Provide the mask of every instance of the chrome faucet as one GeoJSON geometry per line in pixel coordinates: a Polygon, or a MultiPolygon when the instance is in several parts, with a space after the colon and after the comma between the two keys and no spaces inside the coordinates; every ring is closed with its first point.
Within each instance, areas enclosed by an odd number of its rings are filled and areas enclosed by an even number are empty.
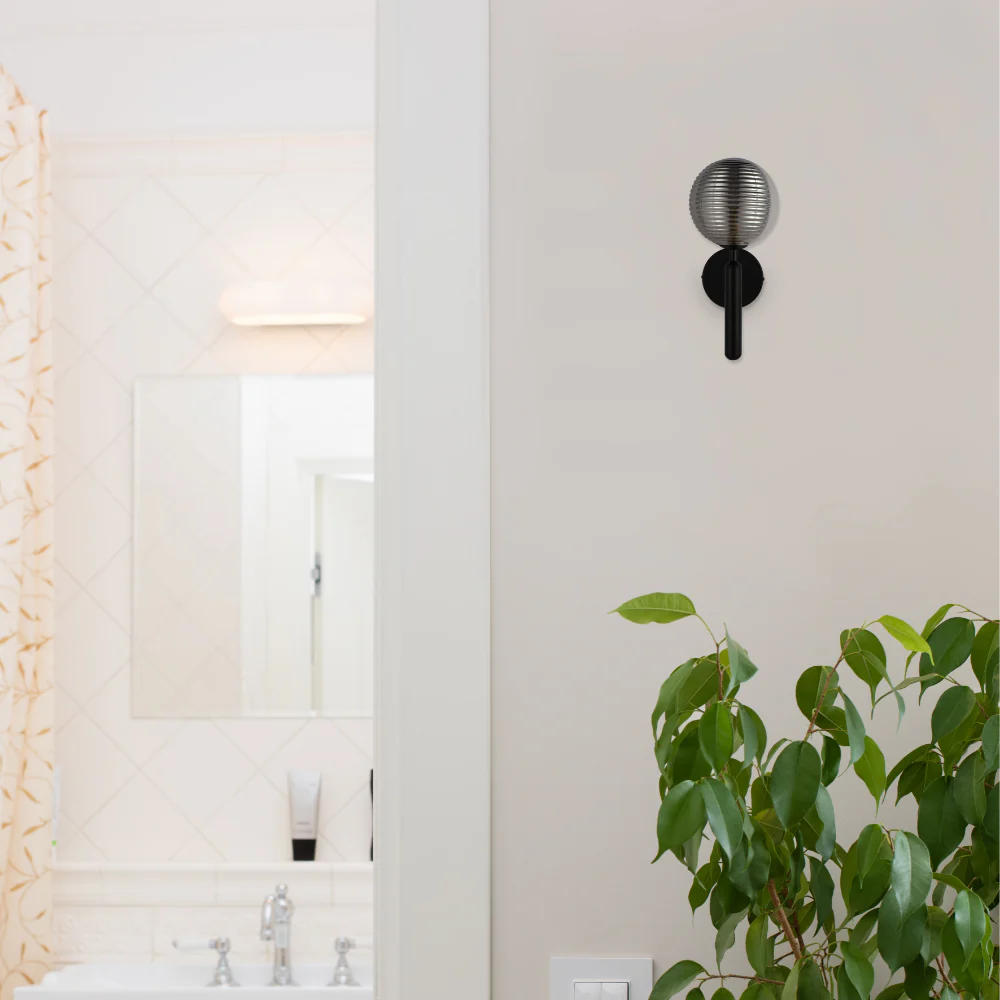
{"type": "Polygon", "coordinates": [[[261,914],[260,940],[274,942],[274,959],[273,976],[269,986],[296,986],[292,974],[290,952],[291,921],[295,907],[287,895],[288,885],[279,884],[274,893],[267,896],[264,901],[261,914]]]}

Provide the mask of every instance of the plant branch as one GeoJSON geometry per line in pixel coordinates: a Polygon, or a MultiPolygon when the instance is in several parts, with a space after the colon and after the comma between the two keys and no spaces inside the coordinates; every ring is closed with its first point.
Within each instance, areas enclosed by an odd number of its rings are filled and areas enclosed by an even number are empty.
{"type": "Polygon", "coordinates": [[[717,979],[721,980],[730,979],[738,979],[756,982],[779,985],[784,985],[783,981],[766,978],[755,975],[751,976],[750,975],[726,973],[710,974],[706,973],[703,977],[700,978],[699,982],[706,982],[711,979],[717,979]]]}
{"type": "Polygon", "coordinates": [[[856,634],[865,628],[865,624],[861,627],[850,631],[837,659],[827,676],[825,683],[819,695],[804,738],[806,741],[815,730],[815,723],[826,696],[830,685],[839,665],[844,659],[848,647],[856,634]]]}
{"type": "Polygon", "coordinates": [[[774,879],[770,879],[767,886],[772,901],[775,907],[779,922],[797,962],[802,958],[802,950],[779,898],[775,884],[774,879]]]}

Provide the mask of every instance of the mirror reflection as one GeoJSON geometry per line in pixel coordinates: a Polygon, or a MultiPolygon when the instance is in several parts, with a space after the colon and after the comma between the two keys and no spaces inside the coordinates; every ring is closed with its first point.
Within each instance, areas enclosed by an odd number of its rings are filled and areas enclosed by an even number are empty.
{"type": "Polygon", "coordinates": [[[374,536],[374,402],[372,377],[175,376],[137,379],[135,397],[133,715],[147,717],[370,716],[373,696],[374,536]]]}

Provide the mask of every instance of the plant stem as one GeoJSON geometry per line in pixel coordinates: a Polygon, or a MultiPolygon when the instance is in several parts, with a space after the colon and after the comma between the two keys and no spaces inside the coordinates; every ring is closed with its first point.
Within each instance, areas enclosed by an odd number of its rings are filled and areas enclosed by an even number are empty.
{"type": "Polygon", "coordinates": [[[810,720],[804,739],[808,739],[815,730],[815,723],[824,700],[839,665],[845,657],[847,648],[857,633],[865,628],[866,623],[862,627],[850,631],[837,659],[830,671],[820,694],[810,720]]]}
{"type": "Polygon", "coordinates": [[[768,890],[772,901],[775,907],[779,922],[797,962],[802,958],[802,951],[778,895],[774,880],[772,878],[768,883],[768,890]]]}
{"type": "Polygon", "coordinates": [[[742,974],[721,973],[717,974],[705,974],[698,982],[706,982],[711,979],[715,979],[724,980],[728,978],[732,978],[756,982],[780,985],[784,985],[783,981],[770,979],[754,975],[752,976],[742,974]]]}

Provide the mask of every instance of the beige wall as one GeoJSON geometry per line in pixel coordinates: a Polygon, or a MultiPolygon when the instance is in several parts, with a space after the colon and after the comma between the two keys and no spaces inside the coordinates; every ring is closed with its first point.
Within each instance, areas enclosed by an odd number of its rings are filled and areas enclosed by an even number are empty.
{"type": "MultiPolygon", "coordinates": [[[[495,1000],[546,997],[548,957],[555,954],[653,954],[659,967],[689,955],[711,960],[708,920],[692,925],[684,897],[690,880],[669,858],[650,869],[658,797],[647,717],[668,667],[705,647],[697,624],[639,628],[604,613],[623,600],[654,589],[684,590],[712,622],[725,621],[763,669],[747,693],[773,731],[801,732],[790,681],[811,663],[828,662],[840,627],[887,611],[919,622],[946,599],[997,610],[997,87],[995,3],[849,0],[668,0],[503,0],[493,10],[494,972],[495,1000]],[[758,251],[768,280],[762,297],[745,315],[745,356],[738,365],[723,359],[722,314],[700,291],[699,273],[711,250],[689,221],[686,195],[699,168],[726,154],[750,157],[771,173],[780,199],[780,219],[758,251]]],[[[871,814],[859,781],[847,774],[834,786],[847,836],[871,814]]],[[[916,739],[921,720],[914,709],[898,737],[892,712],[877,716],[890,758],[916,739]]]]}

